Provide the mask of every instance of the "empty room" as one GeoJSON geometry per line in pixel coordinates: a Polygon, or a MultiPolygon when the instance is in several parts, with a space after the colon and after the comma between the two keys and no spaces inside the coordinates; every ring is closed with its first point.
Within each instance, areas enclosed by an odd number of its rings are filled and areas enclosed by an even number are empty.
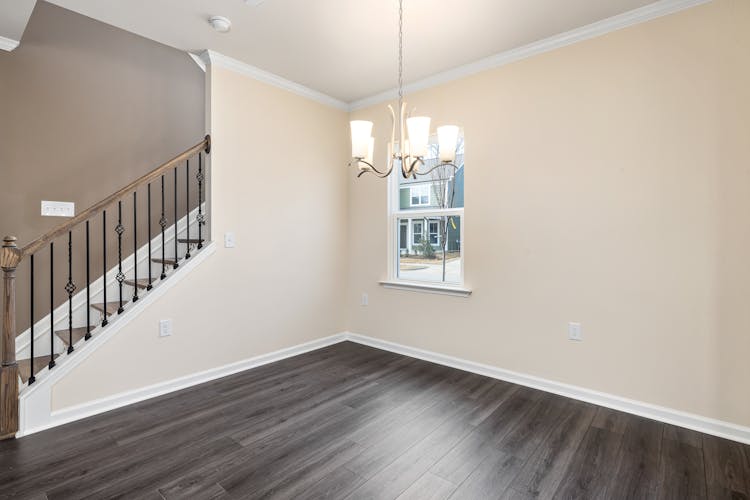
{"type": "Polygon", "coordinates": [[[0,499],[323,499],[436,500],[625,499],[750,499],[750,0],[2,0],[0,15],[0,499]]]}

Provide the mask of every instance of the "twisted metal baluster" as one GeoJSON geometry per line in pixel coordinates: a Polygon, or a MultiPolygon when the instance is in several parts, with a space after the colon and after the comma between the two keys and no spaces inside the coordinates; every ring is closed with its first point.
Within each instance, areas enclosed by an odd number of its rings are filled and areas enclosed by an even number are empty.
{"type": "Polygon", "coordinates": [[[198,214],[196,219],[198,226],[198,242],[197,249],[201,249],[203,247],[202,230],[202,226],[204,225],[205,221],[204,215],[202,209],[202,192],[204,176],[202,165],[202,154],[200,151],[198,155],[199,167],[198,172],[196,175],[198,182],[198,214]]]}
{"type": "Polygon", "coordinates": [[[178,180],[177,178],[178,174],[178,170],[176,166],[174,169],[174,232],[173,236],[174,240],[174,260],[173,269],[177,269],[179,267],[178,258],[178,180]]]}
{"type": "Polygon", "coordinates": [[[133,242],[134,252],[133,256],[134,262],[134,272],[133,277],[135,285],[132,299],[132,303],[138,301],[138,271],[137,273],[138,268],[137,263],[138,263],[137,252],[138,248],[137,243],[137,193],[135,190],[133,193],[133,242]]]}
{"type": "Polygon", "coordinates": [[[124,226],[122,224],[122,201],[118,201],[118,223],[115,230],[118,236],[118,271],[116,278],[119,288],[119,306],[117,311],[118,315],[124,312],[123,301],[123,283],[125,279],[125,275],[122,271],[122,236],[125,230],[124,226]]]}
{"type": "Polygon", "coordinates": [[[189,174],[190,164],[189,159],[186,162],[186,231],[187,251],[184,259],[188,259],[191,257],[190,252],[191,243],[190,238],[190,205],[189,201],[190,179],[189,174]]]}
{"type": "Polygon", "coordinates": [[[68,347],[67,352],[68,354],[72,353],[74,349],[73,344],[73,339],[72,335],[73,325],[72,327],[73,319],[72,300],[73,294],[77,288],[72,278],[72,231],[68,231],[68,272],[69,270],[68,280],[65,286],[65,290],[68,295],[68,347]]]}
{"type": "Polygon", "coordinates": [[[34,368],[34,345],[35,337],[34,332],[35,328],[34,321],[34,254],[30,254],[30,259],[30,376],[28,380],[28,385],[35,383],[34,368]]]}
{"type": "Polygon", "coordinates": [[[54,242],[50,242],[50,360],[48,366],[50,370],[55,366],[54,353],[54,242]]]}

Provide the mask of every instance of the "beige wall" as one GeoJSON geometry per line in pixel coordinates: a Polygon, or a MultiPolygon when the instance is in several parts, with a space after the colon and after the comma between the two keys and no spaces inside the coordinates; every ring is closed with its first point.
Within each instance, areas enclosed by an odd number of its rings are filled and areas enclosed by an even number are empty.
{"type": "MultiPolygon", "coordinates": [[[[750,139],[750,1],[719,0],[715,2],[408,96],[409,103],[441,124],[452,121],[464,126],[466,141],[465,280],[475,293],[468,299],[382,289],[376,283],[386,277],[386,183],[370,176],[350,183],[349,222],[350,260],[348,306],[351,331],[554,380],[750,426],[750,400],[747,396],[750,346],[750,264],[750,139]],[[578,344],[567,340],[567,322],[582,321],[584,341],[578,344]],[[359,306],[360,292],[369,292],[369,307],[359,306]]],[[[383,104],[353,113],[354,118],[374,120],[381,161],[390,121],[383,104]]]]}
{"type": "Polygon", "coordinates": [[[347,147],[345,134],[347,114],[223,69],[211,69],[210,115],[212,139],[212,225],[219,241],[228,230],[236,234],[237,248],[220,249],[53,388],[53,410],[176,378],[344,331],[347,247],[346,232],[347,178],[343,174],[347,147]],[[175,334],[167,338],[158,338],[158,319],[173,318],[175,334]]]}

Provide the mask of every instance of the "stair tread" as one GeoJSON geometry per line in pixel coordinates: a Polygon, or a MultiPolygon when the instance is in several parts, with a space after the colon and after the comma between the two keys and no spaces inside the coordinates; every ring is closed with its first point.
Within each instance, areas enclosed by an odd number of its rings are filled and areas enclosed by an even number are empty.
{"type": "MultiPolygon", "coordinates": [[[[85,337],[87,331],[87,327],[78,327],[72,329],[73,343],[76,344],[80,340],[85,337]]],[[[55,331],[56,336],[62,340],[67,347],[69,338],[69,333],[68,329],[61,330],[55,331]]],[[[96,325],[93,325],[89,328],[92,330],[96,328],[96,325]]]]}
{"type": "Polygon", "coordinates": [[[178,238],[178,242],[181,243],[188,243],[193,244],[202,243],[206,241],[204,239],[192,238],[178,238]]]}
{"type": "Polygon", "coordinates": [[[136,286],[141,289],[144,289],[148,287],[149,283],[149,279],[147,278],[140,278],[135,280],[131,279],[124,280],[124,284],[130,286],[136,286]]]}
{"type": "Polygon", "coordinates": [[[173,265],[177,262],[173,259],[169,258],[164,259],[158,258],[152,258],[151,260],[156,263],[163,263],[167,265],[173,265]]]}
{"type": "MultiPolygon", "coordinates": [[[[17,361],[19,374],[23,383],[27,382],[30,376],[30,370],[31,366],[30,359],[21,359],[17,361]]],[[[36,374],[43,369],[48,366],[51,359],[49,355],[34,357],[34,373],[36,374]]],[[[59,356],[55,355],[55,359],[59,356]]]]}
{"type": "MultiPolygon", "coordinates": [[[[108,316],[110,316],[118,312],[119,306],[119,302],[108,302],[106,305],[106,312],[108,316]]],[[[105,312],[105,303],[96,303],[91,305],[91,307],[101,312],[105,312]]]]}

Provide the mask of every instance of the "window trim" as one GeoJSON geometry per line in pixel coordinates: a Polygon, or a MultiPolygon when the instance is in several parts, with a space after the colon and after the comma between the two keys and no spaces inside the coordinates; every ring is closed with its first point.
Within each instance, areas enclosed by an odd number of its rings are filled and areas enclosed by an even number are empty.
{"type": "Polygon", "coordinates": [[[387,201],[386,205],[387,227],[387,278],[379,283],[386,288],[400,288],[415,291],[425,291],[429,293],[442,293],[451,295],[470,296],[471,290],[466,288],[465,277],[465,223],[464,208],[438,209],[416,209],[400,210],[400,188],[399,179],[400,171],[395,170],[387,177],[387,201]],[[461,260],[459,282],[453,283],[408,281],[398,277],[397,266],[400,256],[399,239],[399,218],[423,218],[430,217],[457,216],[460,220],[461,260]]]}

